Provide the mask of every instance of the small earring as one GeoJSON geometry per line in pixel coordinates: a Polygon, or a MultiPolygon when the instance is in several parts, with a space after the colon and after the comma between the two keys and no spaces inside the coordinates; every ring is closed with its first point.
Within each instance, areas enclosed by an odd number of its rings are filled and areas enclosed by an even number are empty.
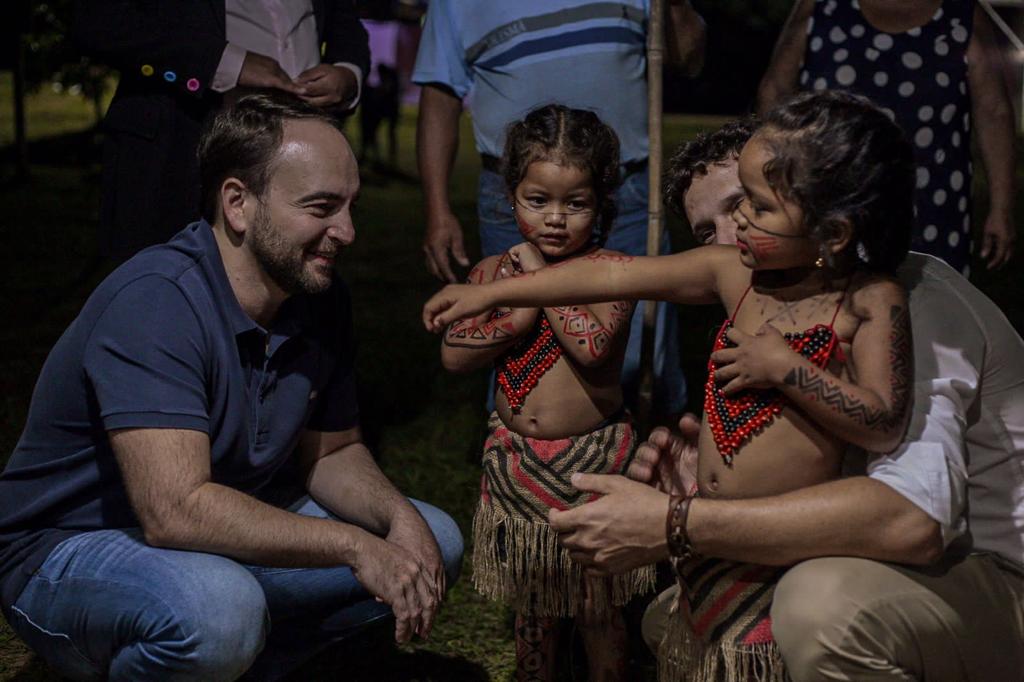
{"type": "Polygon", "coordinates": [[[816,259],[815,263],[815,267],[819,268],[819,269],[824,267],[825,263],[825,261],[824,257],[820,256],[816,259]]]}

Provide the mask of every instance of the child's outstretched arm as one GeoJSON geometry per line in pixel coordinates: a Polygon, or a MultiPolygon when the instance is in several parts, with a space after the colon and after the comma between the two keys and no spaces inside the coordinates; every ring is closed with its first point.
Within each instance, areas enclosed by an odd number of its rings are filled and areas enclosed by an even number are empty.
{"type": "MultiPolygon", "coordinates": [[[[488,365],[528,332],[533,326],[539,313],[539,308],[522,308],[496,307],[485,311],[474,317],[453,322],[443,334],[441,350],[442,363],[448,371],[458,372],[470,371],[488,365]]],[[[516,274],[508,254],[486,258],[474,267],[467,278],[471,286],[479,285],[516,274]]]]}
{"type": "MultiPolygon", "coordinates": [[[[624,348],[622,342],[627,334],[634,305],[631,301],[614,301],[606,303],[576,304],[564,306],[542,308],[554,334],[564,351],[573,362],[584,367],[599,367],[624,348]]],[[[524,242],[510,249],[509,255],[522,273],[532,273],[549,266],[536,246],[524,242]]],[[[594,253],[613,257],[625,255],[609,251],[601,251],[594,253]]]]}
{"type": "Polygon", "coordinates": [[[874,452],[889,452],[901,443],[909,414],[913,360],[910,319],[905,290],[894,281],[877,279],[854,291],[851,301],[852,310],[861,320],[852,342],[852,353],[856,376],[855,380],[845,380],[820,368],[791,350],[780,333],[769,325],[764,325],[754,337],[735,330],[729,332],[730,339],[737,343],[737,347],[715,351],[711,359],[719,365],[715,377],[724,382],[723,391],[728,395],[747,388],[776,386],[822,427],[849,442],[874,452]]]}
{"type": "Polygon", "coordinates": [[[596,253],[551,266],[514,278],[499,280],[482,286],[450,285],[428,300],[423,309],[424,326],[430,331],[439,332],[454,320],[475,316],[498,305],[525,306],[559,306],[607,301],[649,299],[692,304],[717,302],[718,298],[718,276],[724,269],[740,267],[738,251],[732,246],[708,246],[669,256],[641,257],[596,253]]]}

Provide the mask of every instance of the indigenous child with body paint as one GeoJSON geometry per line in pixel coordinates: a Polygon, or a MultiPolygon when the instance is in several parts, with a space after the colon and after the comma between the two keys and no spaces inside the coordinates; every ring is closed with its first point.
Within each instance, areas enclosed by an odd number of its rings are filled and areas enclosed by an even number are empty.
{"type": "MultiPolygon", "coordinates": [[[[908,249],[913,216],[914,173],[911,151],[899,128],[866,99],[839,93],[803,94],[771,112],[739,156],[739,174],[746,195],[735,210],[737,246],[709,246],[670,256],[633,258],[603,254],[484,286],[448,286],[424,305],[424,323],[431,330],[497,305],[527,306],[647,298],[694,304],[721,301],[730,315],[717,336],[708,367],[704,419],[699,441],[698,496],[737,498],[775,495],[838,477],[846,442],[883,453],[899,444],[906,423],[912,364],[907,294],[892,276],[908,249]]],[[[670,549],[686,556],[675,563],[684,588],[679,618],[666,636],[659,658],[669,679],[783,679],[782,664],[770,635],[770,591],[781,570],[694,557],[684,531],[690,498],[673,499],[669,509],[670,549]]]]}
{"type": "MultiPolygon", "coordinates": [[[[443,336],[442,361],[450,371],[466,371],[494,364],[497,371],[496,410],[490,419],[484,454],[481,499],[474,521],[474,583],[482,593],[516,607],[517,671],[520,680],[552,680],[560,617],[576,617],[587,652],[591,680],[625,679],[626,633],[619,607],[637,593],[653,588],[653,567],[612,578],[584,579],[581,567],[560,547],[546,520],[550,508],[565,510],[593,498],[574,489],[569,479],[574,472],[621,473],[628,467],[635,451],[635,435],[628,415],[624,412],[620,376],[634,303],[628,301],[576,304],[566,298],[560,306],[487,307],[451,325],[443,336]]],[[[601,247],[615,216],[613,196],[619,181],[618,141],[614,132],[591,112],[551,105],[536,110],[509,128],[502,162],[507,191],[524,241],[504,254],[483,259],[469,274],[470,287],[543,271],[582,259],[623,257],[601,247]]]]}

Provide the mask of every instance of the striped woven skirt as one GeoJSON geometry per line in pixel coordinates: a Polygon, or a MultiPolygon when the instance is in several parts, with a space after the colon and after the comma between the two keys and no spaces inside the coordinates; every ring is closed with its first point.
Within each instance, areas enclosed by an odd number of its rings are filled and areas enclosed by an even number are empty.
{"type": "Polygon", "coordinates": [[[578,491],[569,483],[573,473],[623,474],[635,454],[636,436],[629,420],[616,422],[583,435],[555,440],[526,438],[508,429],[494,412],[488,422],[489,434],[484,449],[480,500],[473,522],[474,543],[473,576],[474,586],[485,596],[507,603],[519,611],[542,617],[572,617],[579,613],[587,596],[597,614],[626,603],[634,596],[654,588],[654,566],[649,566],[603,580],[588,580],[585,590],[582,569],[557,542],[557,536],[547,523],[549,509],[567,510],[598,498],[597,494],[578,491]]]}
{"type": "Polygon", "coordinates": [[[680,597],[670,618],[658,653],[660,682],[783,682],[786,678],[783,660],[771,633],[770,609],[775,586],[786,569],[707,558],[693,558],[673,561],[680,585],[680,597]]]}

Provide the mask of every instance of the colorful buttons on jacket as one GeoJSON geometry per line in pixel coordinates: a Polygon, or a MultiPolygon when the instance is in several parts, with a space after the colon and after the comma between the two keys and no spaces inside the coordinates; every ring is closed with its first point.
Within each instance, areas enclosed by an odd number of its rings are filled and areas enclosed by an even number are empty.
{"type": "Polygon", "coordinates": [[[164,72],[163,77],[166,81],[172,83],[176,81],[177,77],[176,73],[169,70],[164,72]]]}
{"type": "Polygon", "coordinates": [[[200,84],[198,80],[194,78],[191,78],[187,81],[186,86],[187,90],[191,92],[195,92],[200,89],[200,84]]]}
{"type": "Polygon", "coordinates": [[[141,65],[141,71],[142,75],[148,77],[153,75],[155,71],[152,65],[148,64],[141,65]]]}

